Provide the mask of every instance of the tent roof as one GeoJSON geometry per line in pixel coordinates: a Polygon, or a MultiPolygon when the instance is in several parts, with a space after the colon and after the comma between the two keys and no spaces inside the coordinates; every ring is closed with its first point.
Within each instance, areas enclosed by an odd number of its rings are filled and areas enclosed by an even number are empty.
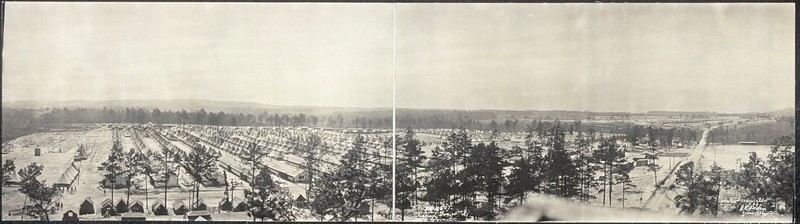
{"type": "Polygon", "coordinates": [[[94,204],[93,199],[92,201],[91,197],[86,197],[82,203],[87,201],[93,204],[94,204]]]}
{"type": "Polygon", "coordinates": [[[68,177],[66,172],[62,174],[57,181],[54,182],[54,184],[64,184],[68,185],[71,184],[71,179],[68,177]]]}
{"type": "Polygon", "coordinates": [[[185,204],[182,200],[178,199],[180,200],[175,200],[172,205],[173,205],[173,208],[181,206],[185,206],[185,204]]]}
{"type": "Polygon", "coordinates": [[[234,197],[232,201],[232,204],[237,205],[239,205],[237,204],[244,202],[238,197],[234,197]]]}
{"type": "Polygon", "coordinates": [[[134,199],[134,201],[130,204],[132,205],[137,204],[144,205],[144,203],[139,199],[134,199]]]}

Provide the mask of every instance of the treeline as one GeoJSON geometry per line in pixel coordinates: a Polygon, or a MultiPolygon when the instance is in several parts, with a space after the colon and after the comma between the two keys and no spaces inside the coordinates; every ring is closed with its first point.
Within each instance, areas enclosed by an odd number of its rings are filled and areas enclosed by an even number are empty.
{"type": "Polygon", "coordinates": [[[494,140],[488,143],[473,143],[465,129],[451,133],[443,144],[435,147],[430,158],[424,157],[420,150],[420,144],[411,128],[406,130],[406,134],[398,137],[397,180],[397,197],[401,204],[400,209],[409,209],[419,205],[417,201],[426,201],[438,209],[436,220],[494,220],[507,209],[506,204],[516,201],[520,202],[530,193],[544,193],[584,201],[595,198],[594,192],[602,191],[604,204],[610,205],[614,201],[611,197],[612,190],[620,190],[624,192],[632,187],[628,173],[633,169],[632,163],[626,160],[622,149],[613,137],[604,138],[594,137],[578,132],[578,138],[572,142],[577,148],[568,148],[569,143],[565,137],[565,127],[570,125],[560,122],[540,122],[528,127],[529,132],[525,146],[506,149],[499,147],[494,140]],[[502,171],[510,167],[512,172],[507,175],[502,171]],[[420,178],[421,170],[425,171],[427,178],[420,178]],[[597,147],[592,146],[595,141],[600,142],[597,147]]]}
{"type": "Polygon", "coordinates": [[[678,140],[696,142],[701,137],[701,133],[694,129],[686,128],[665,128],[650,126],[645,127],[640,125],[628,125],[624,131],[626,140],[634,145],[638,145],[642,142],[646,142],[656,144],[655,146],[668,147],[673,145],[673,142],[678,140]]]}
{"type": "Polygon", "coordinates": [[[104,108],[100,109],[82,108],[15,109],[3,108],[3,123],[24,125],[58,123],[149,123],[189,124],[206,125],[233,126],[245,125],[250,126],[319,126],[341,128],[366,128],[385,129],[393,127],[391,116],[370,116],[366,114],[358,117],[358,112],[338,113],[325,116],[310,115],[302,113],[294,114],[283,114],[263,112],[258,114],[227,113],[223,111],[215,112],[208,112],[201,108],[196,111],[188,111],[184,110],[176,111],[169,110],[165,111],[158,109],[147,110],[140,108],[110,109],[104,108]]]}

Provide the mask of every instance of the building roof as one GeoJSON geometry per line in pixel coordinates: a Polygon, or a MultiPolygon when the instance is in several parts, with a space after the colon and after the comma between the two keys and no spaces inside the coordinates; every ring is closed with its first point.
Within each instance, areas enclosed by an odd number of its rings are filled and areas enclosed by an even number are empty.
{"type": "Polygon", "coordinates": [[[174,209],[175,208],[180,207],[180,206],[184,206],[184,207],[186,206],[184,202],[182,200],[178,199],[179,200],[175,200],[172,205],[174,209]]]}
{"type": "Polygon", "coordinates": [[[87,201],[91,203],[92,204],[94,204],[93,199],[92,201],[91,197],[86,197],[83,202],[80,203],[88,202],[87,201]]]}
{"type": "Polygon", "coordinates": [[[287,175],[294,177],[303,173],[303,170],[287,164],[281,161],[273,160],[269,160],[269,163],[267,164],[270,168],[275,170],[286,174],[287,175]]]}
{"type": "Polygon", "coordinates": [[[191,211],[186,214],[188,216],[209,216],[212,214],[208,211],[204,210],[198,210],[194,211],[191,211]]]}

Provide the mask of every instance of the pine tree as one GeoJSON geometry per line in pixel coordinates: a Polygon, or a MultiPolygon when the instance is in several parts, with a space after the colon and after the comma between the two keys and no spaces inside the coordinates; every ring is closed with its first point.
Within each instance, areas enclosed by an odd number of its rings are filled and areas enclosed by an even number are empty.
{"type": "Polygon", "coordinates": [[[16,167],[14,163],[14,160],[10,159],[6,159],[2,166],[3,177],[2,180],[2,186],[6,186],[11,179],[11,178],[16,170],[16,167]]]}
{"type": "Polygon", "coordinates": [[[312,202],[312,209],[319,217],[323,218],[329,215],[334,216],[332,220],[341,221],[347,221],[353,218],[357,219],[360,215],[362,203],[369,196],[372,180],[369,173],[370,167],[365,157],[366,155],[365,141],[362,135],[358,135],[355,139],[352,147],[342,158],[338,166],[328,175],[322,176],[310,194],[315,198],[312,202]]]}
{"type": "Polygon", "coordinates": [[[795,152],[794,147],[795,141],[792,136],[781,136],[773,141],[770,154],[767,157],[766,166],[768,167],[766,170],[768,176],[771,183],[767,193],[773,198],[780,200],[786,207],[786,209],[778,212],[783,213],[787,213],[791,212],[794,206],[794,196],[793,192],[796,179],[795,176],[795,152]]]}
{"type": "MultiPolygon", "coordinates": [[[[103,175],[107,183],[111,183],[111,197],[112,203],[114,200],[114,191],[116,187],[116,181],[118,175],[124,175],[124,165],[125,155],[123,152],[122,146],[119,140],[115,140],[112,145],[112,148],[108,157],[106,161],[101,164],[104,173],[103,175]]],[[[112,207],[112,212],[114,209],[112,207]]]]}
{"type": "Polygon", "coordinates": [[[266,152],[262,149],[258,147],[255,143],[250,143],[246,149],[246,152],[242,154],[242,161],[244,161],[246,165],[250,166],[250,174],[248,180],[251,184],[251,191],[255,191],[255,186],[253,178],[255,178],[259,165],[261,165],[261,160],[266,156],[266,152]]]}
{"type": "Polygon", "coordinates": [[[545,192],[551,194],[569,198],[579,195],[579,188],[578,184],[579,177],[578,168],[565,148],[565,142],[564,133],[558,122],[550,129],[548,136],[548,140],[550,148],[547,154],[547,171],[546,169],[547,177],[545,192]]]}
{"type": "Polygon", "coordinates": [[[292,221],[296,219],[293,201],[289,192],[278,184],[274,182],[267,166],[261,166],[257,175],[253,178],[252,182],[255,187],[251,190],[245,189],[246,204],[253,215],[254,221],[257,217],[263,219],[268,218],[274,221],[279,221],[283,222],[292,221]]]}
{"type": "Polygon", "coordinates": [[[142,164],[144,162],[144,158],[138,153],[136,149],[131,148],[125,156],[125,158],[123,161],[124,172],[125,178],[128,183],[126,187],[127,189],[127,193],[126,204],[130,205],[130,190],[133,184],[133,178],[142,173],[144,168],[142,164]]]}
{"type": "Polygon", "coordinates": [[[413,130],[409,128],[406,133],[401,142],[402,147],[400,151],[397,165],[398,187],[402,189],[396,192],[401,193],[405,196],[411,196],[409,197],[416,205],[417,198],[416,194],[418,186],[415,183],[418,178],[417,174],[419,169],[422,165],[426,158],[423,154],[420,141],[415,138],[415,134],[413,130]]]}
{"type": "Polygon", "coordinates": [[[579,186],[578,199],[582,201],[587,201],[596,198],[591,192],[590,189],[594,189],[598,185],[595,172],[600,168],[591,161],[595,161],[591,153],[591,139],[587,138],[579,131],[576,146],[577,144],[577,159],[573,160],[578,170],[579,175],[578,178],[579,186]]]}
{"type": "Polygon", "coordinates": [[[166,146],[162,146],[161,156],[157,157],[157,161],[161,162],[163,166],[162,165],[162,170],[164,177],[164,202],[168,201],[168,191],[167,189],[169,185],[169,181],[171,176],[177,176],[178,172],[177,171],[181,162],[181,158],[179,154],[175,153],[170,150],[166,146]]]}
{"type": "Polygon", "coordinates": [[[49,187],[46,185],[46,181],[39,181],[38,176],[42,174],[43,166],[35,163],[33,163],[21,169],[20,173],[21,185],[19,189],[20,192],[27,196],[28,200],[33,204],[31,212],[44,221],[49,221],[49,211],[56,201],[63,196],[62,191],[54,187],[49,187]]]}
{"type": "Polygon", "coordinates": [[[452,169],[453,169],[454,158],[448,153],[438,146],[432,150],[432,155],[427,165],[426,169],[430,171],[430,173],[426,186],[426,193],[423,197],[424,200],[433,202],[434,206],[438,207],[442,205],[449,206],[451,198],[455,193],[454,184],[455,175],[452,169]]]}
{"type": "MultiPolygon", "coordinates": [[[[682,213],[693,214],[697,213],[702,214],[716,214],[718,211],[718,200],[720,188],[720,180],[713,177],[709,178],[696,169],[692,161],[680,166],[676,174],[676,184],[687,189],[683,194],[677,195],[674,199],[677,208],[680,208],[682,213]]],[[[718,173],[720,168],[716,166],[712,171],[718,173]]]]}
{"type": "Polygon", "coordinates": [[[615,177],[622,175],[626,175],[631,169],[620,168],[621,166],[625,166],[626,162],[624,152],[620,149],[615,140],[611,139],[605,139],[600,144],[598,150],[595,150],[592,158],[594,158],[597,164],[601,165],[603,170],[602,175],[598,178],[605,183],[604,189],[600,191],[604,192],[604,197],[603,201],[605,206],[606,200],[606,195],[608,195],[608,205],[611,206],[611,196],[614,188],[612,188],[615,183],[615,177]]]}
{"type": "Polygon", "coordinates": [[[206,180],[211,175],[216,173],[218,169],[217,162],[218,158],[210,154],[206,148],[201,145],[192,148],[192,150],[189,154],[186,163],[189,172],[194,180],[194,196],[194,202],[192,202],[192,208],[196,208],[199,204],[199,191],[200,185],[205,177],[206,180]]]}

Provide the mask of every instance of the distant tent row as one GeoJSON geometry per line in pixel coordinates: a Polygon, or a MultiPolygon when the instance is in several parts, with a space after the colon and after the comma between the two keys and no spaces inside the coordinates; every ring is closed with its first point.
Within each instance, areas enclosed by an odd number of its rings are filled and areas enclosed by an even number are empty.
{"type": "MultiPolygon", "coordinates": [[[[133,200],[129,207],[124,199],[119,199],[116,203],[112,203],[111,199],[107,198],[100,203],[100,214],[104,217],[114,216],[121,213],[125,213],[129,212],[134,213],[145,213],[145,204],[139,199],[133,200]]],[[[235,196],[233,203],[229,202],[225,199],[220,203],[220,209],[223,211],[227,211],[242,212],[247,211],[247,205],[239,198],[235,196]],[[231,209],[232,204],[237,205],[231,209]]],[[[91,197],[86,197],[80,205],[79,212],[80,215],[95,214],[95,204],[91,197]]],[[[165,203],[161,199],[156,199],[150,207],[151,211],[156,215],[169,215],[169,212],[165,203]]],[[[186,204],[181,200],[175,200],[172,205],[174,215],[183,215],[191,211],[186,204]]],[[[197,208],[193,209],[196,211],[208,211],[208,206],[201,199],[197,208]]]]}
{"type": "Polygon", "coordinates": [[[79,175],[80,173],[80,169],[73,163],[71,163],[64,172],[54,184],[55,187],[64,188],[68,188],[72,185],[79,175]]]}
{"type": "Polygon", "coordinates": [[[76,154],[73,159],[75,161],[79,161],[86,160],[88,157],[87,153],[84,151],[86,151],[84,145],[80,145],[80,146],[78,149],[76,154]]]}

